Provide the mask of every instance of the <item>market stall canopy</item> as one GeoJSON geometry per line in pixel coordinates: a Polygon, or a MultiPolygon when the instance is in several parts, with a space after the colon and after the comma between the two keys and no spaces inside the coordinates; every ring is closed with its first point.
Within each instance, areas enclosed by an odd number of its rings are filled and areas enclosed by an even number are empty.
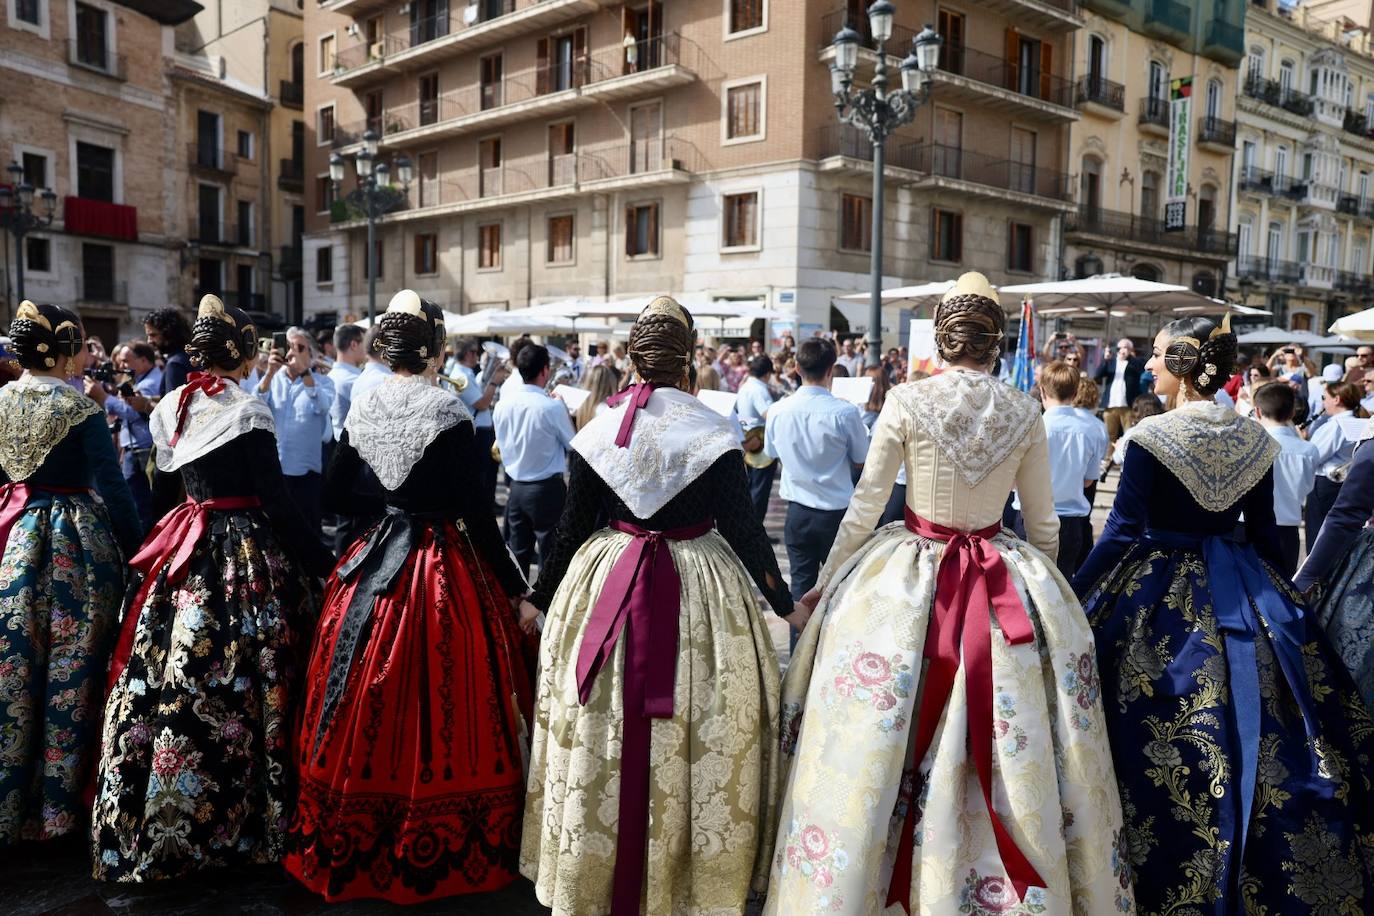
{"type": "Polygon", "coordinates": [[[1350,315],[1343,316],[1335,321],[1329,328],[1329,333],[1351,338],[1361,341],[1374,341],[1374,309],[1367,309],[1350,315]]]}

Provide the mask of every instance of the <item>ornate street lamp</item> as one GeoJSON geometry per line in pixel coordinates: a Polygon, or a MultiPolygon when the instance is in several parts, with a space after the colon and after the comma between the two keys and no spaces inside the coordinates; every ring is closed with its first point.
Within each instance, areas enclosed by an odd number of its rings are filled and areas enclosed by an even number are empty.
{"type": "Polygon", "coordinates": [[[45,228],[52,224],[55,215],[56,193],[50,189],[43,189],[39,195],[42,201],[41,212],[34,213],[35,188],[23,180],[24,168],[13,161],[7,168],[12,187],[0,187],[0,227],[8,231],[15,239],[16,271],[16,285],[18,298],[21,302],[25,298],[24,275],[25,254],[23,240],[31,230],[45,228]]]}
{"type": "Polygon", "coordinates": [[[840,121],[863,130],[871,141],[873,152],[873,179],[870,310],[866,364],[871,367],[881,364],[882,330],[881,298],[883,249],[885,141],[896,128],[913,120],[917,109],[929,99],[932,73],[937,67],[941,38],[928,24],[913,41],[911,50],[899,65],[902,88],[889,93],[886,42],[891,38],[896,7],[888,0],[875,0],[868,9],[869,24],[877,55],[871,87],[854,91],[853,82],[858,63],[860,36],[847,25],[837,33],[833,42],[834,56],[831,71],[834,102],[840,121]]]}
{"type": "MultiPolygon", "coordinates": [[[[362,212],[367,220],[368,313],[370,323],[376,319],[376,224],[386,213],[390,212],[407,198],[413,175],[412,163],[407,156],[401,155],[395,160],[396,176],[402,188],[398,189],[390,183],[390,167],[384,162],[377,162],[378,148],[378,135],[370,129],[363,134],[363,147],[354,155],[354,166],[358,180],[356,189],[349,192],[344,200],[350,207],[362,212]]],[[[329,176],[337,192],[345,176],[345,160],[339,153],[333,153],[329,162],[329,176]]]]}

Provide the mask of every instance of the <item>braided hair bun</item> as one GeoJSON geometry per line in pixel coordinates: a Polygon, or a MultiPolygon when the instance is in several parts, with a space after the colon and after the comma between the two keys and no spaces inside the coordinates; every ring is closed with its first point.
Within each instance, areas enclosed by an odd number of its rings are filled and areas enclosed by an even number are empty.
{"type": "Polygon", "coordinates": [[[1199,316],[1180,319],[1170,323],[1163,329],[1170,339],[1164,357],[1165,367],[1171,374],[1185,381],[1198,393],[1207,397],[1215,395],[1235,372],[1238,349],[1238,338],[1230,329],[1228,313],[1220,326],[1209,319],[1199,316]]]}
{"type": "Polygon", "coordinates": [[[421,299],[414,291],[406,289],[396,294],[379,320],[379,331],[376,341],[382,359],[394,370],[401,370],[417,374],[423,373],[431,360],[442,355],[445,333],[443,312],[435,303],[421,299]]]}
{"type": "Polygon", "coordinates": [[[669,296],[659,296],[643,310],[630,331],[628,354],[641,381],[658,385],[679,385],[687,373],[695,341],[694,322],[689,312],[669,296]]]}
{"type": "Polygon", "coordinates": [[[969,272],[961,276],[954,287],[942,299],[935,313],[935,340],[939,356],[947,363],[969,362],[979,365],[989,365],[997,358],[1005,332],[1006,318],[996,292],[981,273],[969,272]]]}
{"type": "Polygon", "coordinates": [[[11,346],[20,365],[27,370],[48,371],[59,367],[59,360],[66,361],[68,374],[75,374],[74,362],[85,346],[79,315],[69,309],[49,304],[37,305],[26,299],[20,304],[10,328],[11,346]]]}
{"type": "Polygon", "coordinates": [[[216,368],[233,372],[256,353],[258,334],[251,318],[246,312],[235,307],[226,307],[218,296],[208,294],[202,297],[186,351],[193,365],[202,370],[216,368]]]}

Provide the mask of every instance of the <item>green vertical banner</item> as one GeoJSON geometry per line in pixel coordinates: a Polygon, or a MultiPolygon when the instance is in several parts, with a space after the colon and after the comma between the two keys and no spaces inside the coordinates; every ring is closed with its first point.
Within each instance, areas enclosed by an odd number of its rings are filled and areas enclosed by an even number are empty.
{"type": "Polygon", "coordinates": [[[1188,175],[1191,144],[1191,99],[1193,78],[1189,76],[1172,80],[1170,84],[1170,106],[1169,110],[1170,126],[1168,161],[1165,200],[1165,231],[1183,231],[1186,224],[1186,207],[1189,184],[1188,175]]]}

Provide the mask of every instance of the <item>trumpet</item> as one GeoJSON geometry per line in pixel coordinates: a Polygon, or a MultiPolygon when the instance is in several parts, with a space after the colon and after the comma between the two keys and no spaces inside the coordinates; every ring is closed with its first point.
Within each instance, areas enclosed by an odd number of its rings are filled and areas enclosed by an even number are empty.
{"type": "Polygon", "coordinates": [[[453,386],[454,390],[458,392],[464,391],[469,384],[466,376],[461,375],[454,377],[436,373],[436,377],[439,381],[446,382],[453,386]]]}

